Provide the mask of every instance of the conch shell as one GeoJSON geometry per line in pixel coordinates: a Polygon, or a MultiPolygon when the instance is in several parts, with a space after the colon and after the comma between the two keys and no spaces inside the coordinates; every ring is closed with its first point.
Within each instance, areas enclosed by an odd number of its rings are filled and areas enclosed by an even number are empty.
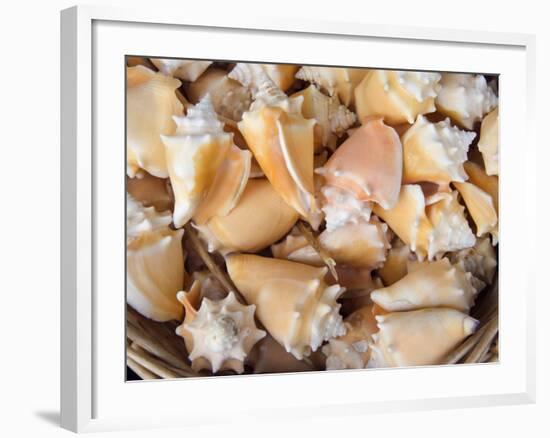
{"type": "Polygon", "coordinates": [[[201,238],[207,242],[209,251],[218,250],[223,253],[234,251],[249,252],[256,252],[268,246],[283,237],[294,225],[298,219],[298,215],[296,211],[287,205],[266,179],[249,179],[247,184],[236,206],[225,216],[219,215],[213,216],[205,225],[197,225],[201,238]]]}
{"type": "MultiPolygon", "coordinates": [[[[322,211],[324,212],[326,221],[326,229],[332,231],[349,223],[368,222],[370,219],[372,211],[372,202],[364,200],[358,199],[353,192],[329,185],[326,185],[321,188],[322,198],[322,211]]],[[[316,171],[323,171],[321,168],[316,171]]]]}
{"type": "Polygon", "coordinates": [[[183,107],[174,93],[181,83],[177,80],[153,71],[143,66],[139,65],[127,68],[127,163],[127,175],[133,179],[144,170],[150,174],[160,178],[168,178],[168,173],[165,155],[165,149],[160,137],[162,135],[172,135],[176,128],[172,115],[182,115],[183,107]]]}
{"type": "Polygon", "coordinates": [[[210,369],[214,374],[220,370],[231,370],[241,374],[244,370],[244,360],[254,345],[265,336],[266,332],[257,328],[254,319],[255,305],[245,306],[237,301],[233,292],[229,292],[225,299],[218,301],[212,301],[207,298],[202,298],[199,310],[195,308],[200,289],[200,282],[195,282],[189,292],[179,292],[177,296],[185,308],[185,319],[182,325],[176,327],[176,334],[184,338],[193,370],[210,369]]]}
{"type": "Polygon", "coordinates": [[[300,91],[293,94],[292,97],[303,96],[302,112],[303,116],[308,119],[313,119],[317,122],[314,133],[315,147],[315,151],[321,150],[324,147],[336,145],[336,137],[340,137],[356,122],[356,117],[354,113],[348,110],[346,106],[341,105],[337,96],[328,96],[320,92],[315,85],[312,85],[300,91]]]}
{"type": "Polygon", "coordinates": [[[477,135],[472,132],[463,131],[451,125],[449,119],[436,123],[430,123],[424,116],[419,116],[413,126],[408,129],[402,138],[403,145],[404,165],[403,179],[405,183],[414,183],[426,181],[435,183],[444,186],[453,181],[463,182],[468,178],[462,165],[467,159],[468,147],[477,135]]]}
{"type": "Polygon", "coordinates": [[[438,193],[426,199],[420,185],[402,185],[399,200],[394,208],[385,210],[375,204],[374,212],[383,219],[398,236],[416,255],[420,261],[427,257],[431,260],[448,251],[455,251],[475,245],[475,239],[464,216],[464,208],[457,202],[457,193],[438,193]]]}
{"type": "Polygon", "coordinates": [[[242,121],[238,125],[240,130],[267,178],[282,198],[316,229],[319,225],[322,217],[316,202],[313,173],[314,147],[313,132],[315,121],[306,119],[301,114],[302,97],[289,98],[270,80],[262,69],[254,69],[250,66],[257,78],[258,90],[250,110],[244,113],[242,121]]]}
{"type": "Polygon", "coordinates": [[[136,200],[146,207],[153,206],[158,211],[165,211],[171,209],[173,200],[171,190],[168,179],[160,178],[155,177],[143,171],[137,178],[126,178],[126,188],[128,193],[136,200]]]}
{"type": "Polygon", "coordinates": [[[498,107],[497,107],[484,117],[481,125],[480,138],[478,144],[478,148],[482,154],[485,166],[485,170],[488,175],[498,175],[499,159],[498,119],[499,121],[498,112],[498,107]]]}
{"type": "Polygon", "coordinates": [[[432,308],[405,312],[397,312],[375,316],[380,330],[372,335],[370,367],[397,367],[431,365],[439,364],[448,353],[464,339],[475,332],[479,324],[477,320],[465,314],[454,309],[442,308],[432,308]]]}
{"type": "Polygon", "coordinates": [[[378,327],[372,309],[372,304],[357,310],[343,320],[346,327],[346,335],[332,339],[321,349],[326,356],[326,370],[349,369],[360,369],[365,368],[369,361],[370,357],[369,341],[372,335],[378,331],[378,327]]]}
{"type": "Polygon", "coordinates": [[[491,87],[489,87],[483,75],[444,73],[440,81],[441,89],[438,94],[436,100],[437,109],[441,112],[450,117],[458,124],[467,129],[472,130],[476,122],[481,121],[484,116],[496,107],[498,103],[498,99],[491,87]]]}
{"type": "Polygon", "coordinates": [[[350,192],[360,201],[372,201],[387,209],[394,207],[398,199],[401,185],[403,161],[401,141],[394,129],[384,124],[381,118],[368,120],[359,128],[339,147],[322,168],[318,172],[326,179],[326,185],[350,192]]]}
{"type": "Polygon", "coordinates": [[[498,214],[491,196],[480,188],[469,182],[463,183],[454,183],[454,185],[461,195],[472,218],[476,225],[476,236],[481,237],[487,234],[491,234],[494,246],[498,243],[498,214]]]}
{"type": "Polygon", "coordinates": [[[385,122],[391,125],[406,123],[413,124],[418,115],[429,113],[436,111],[434,100],[440,88],[439,81],[442,76],[438,73],[384,70],[370,70],[355,90],[355,103],[358,117],[361,122],[366,118],[372,116],[383,117],[385,122]]]}
{"type": "Polygon", "coordinates": [[[228,77],[239,82],[255,96],[259,89],[265,77],[269,78],[278,89],[285,91],[291,87],[295,80],[294,75],[298,69],[297,66],[288,64],[258,64],[238,63],[229,73],[228,77]]]}
{"type": "Polygon", "coordinates": [[[203,61],[189,60],[173,59],[151,58],[151,62],[158,68],[161,73],[187,81],[195,81],[201,76],[212,63],[211,61],[203,61]]]}
{"type": "Polygon", "coordinates": [[[214,109],[218,114],[231,120],[237,121],[241,120],[243,112],[249,109],[251,101],[251,96],[249,90],[244,87],[238,82],[229,78],[226,71],[219,69],[210,69],[196,80],[187,86],[187,95],[192,103],[196,103],[203,99],[207,93],[210,95],[214,109]]]}
{"type": "Polygon", "coordinates": [[[273,338],[298,359],[308,356],[319,348],[323,342],[331,338],[345,334],[345,330],[339,310],[340,306],[335,300],[345,291],[337,284],[328,287],[324,279],[328,268],[317,268],[289,261],[244,254],[234,254],[227,257],[226,262],[228,272],[233,282],[248,302],[256,305],[258,318],[273,338]]]}
{"type": "MultiPolygon", "coordinates": [[[[176,132],[171,136],[160,136],[165,145],[169,173],[175,198],[175,205],[173,215],[174,225],[178,228],[183,226],[196,212],[201,202],[207,195],[214,185],[225,191],[227,183],[222,166],[228,155],[230,159],[248,161],[248,165],[244,164],[236,166],[237,171],[234,175],[236,182],[230,188],[237,187],[237,190],[228,190],[233,197],[228,203],[229,207],[235,203],[243,188],[250,170],[250,154],[237,148],[232,141],[232,134],[226,133],[223,129],[223,124],[218,120],[213,108],[211,100],[208,95],[195,106],[190,108],[186,117],[173,117],[177,125],[176,132]]],[[[226,207],[225,202],[221,202],[226,207]]]]}
{"type": "Polygon", "coordinates": [[[462,311],[467,313],[473,304],[477,291],[472,284],[472,274],[463,270],[461,266],[453,266],[446,257],[438,261],[418,263],[413,270],[409,270],[408,274],[398,281],[390,286],[372,291],[371,299],[386,311],[392,312],[413,310],[432,307],[447,307],[462,311]]]}
{"type": "Polygon", "coordinates": [[[183,286],[184,278],[184,256],[181,243],[183,230],[173,230],[169,228],[172,216],[169,212],[157,213],[153,207],[144,207],[127,194],[127,303],[144,316],[158,321],[179,320],[182,315],[182,308],[176,298],[177,291],[183,286]]]}
{"type": "Polygon", "coordinates": [[[367,69],[351,68],[319,67],[311,66],[303,66],[296,74],[296,78],[313,83],[325,91],[331,96],[337,94],[343,105],[348,106],[352,105],[354,100],[354,96],[353,92],[355,88],[360,82],[368,71],[367,69]]]}

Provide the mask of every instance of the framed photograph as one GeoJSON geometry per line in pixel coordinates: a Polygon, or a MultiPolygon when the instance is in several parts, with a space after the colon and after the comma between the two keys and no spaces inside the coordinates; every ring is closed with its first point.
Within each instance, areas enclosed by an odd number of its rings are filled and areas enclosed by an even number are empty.
{"type": "Polygon", "coordinates": [[[535,401],[533,279],[525,256],[534,245],[533,235],[523,231],[536,220],[521,205],[535,202],[532,129],[534,44],[533,36],[335,23],[300,22],[271,19],[231,21],[195,10],[184,14],[76,6],[62,12],[62,330],[62,426],[75,431],[87,431],[222,423],[249,416],[271,420],[285,416],[292,418],[376,412],[527,403],[535,401]]]}

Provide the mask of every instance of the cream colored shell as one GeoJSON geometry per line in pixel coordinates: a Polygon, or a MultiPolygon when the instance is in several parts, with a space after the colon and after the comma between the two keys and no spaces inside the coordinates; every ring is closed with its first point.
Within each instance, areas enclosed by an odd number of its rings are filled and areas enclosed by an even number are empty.
{"type": "Polygon", "coordinates": [[[477,292],[472,283],[472,274],[463,270],[461,266],[453,266],[446,257],[438,261],[418,263],[416,267],[401,279],[390,286],[372,291],[371,296],[373,301],[388,312],[405,311],[433,307],[447,307],[456,309],[467,313],[473,304],[477,292]]]}
{"type": "Polygon", "coordinates": [[[499,123],[498,108],[497,107],[484,117],[481,125],[480,138],[477,146],[482,154],[485,166],[485,170],[488,175],[499,175],[499,142],[498,127],[499,123]]]}
{"type": "Polygon", "coordinates": [[[337,284],[328,287],[324,280],[328,268],[317,268],[289,261],[263,257],[255,255],[234,254],[227,257],[226,264],[230,278],[249,303],[255,304],[257,309],[256,315],[268,331],[284,348],[298,359],[308,356],[319,348],[323,342],[331,338],[345,334],[345,330],[339,310],[340,306],[335,300],[345,291],[337,284]]]}
{"type": "Polygon", "coordinates": [[[144,207],[127,194],[127,264],[126,275],[127,281],[126,298],[129,305],[146,317],[159,321],[177,320],[181,318],[182,308],[176,298],[176,293],[183,287],[184,277],[184,256],[181,243],[183,230],[173,230],[168,227],[171,221],[170,212],[156,213],[153,207],[144,207]]]}
{"type": "Polygon", "coordinates": [[[368,222],[371,216],[373,203],[369,201],[358,199],[352,191],[328,185],[321,187],[321,208],[325,216],[327,230],[332,231],[349,223],[368,222]]]}
{"type": "Polygon", "coordinates": [[[382,267],[377,270],[378,274],[381,278],[385,286],[389,286],[397,282],[407,274],[407,266],[408,262],[416,258],[408,246],[403,243],[399,238],[397,242],[392,245],[387,254],[386,259],[382,267]]]}
{"type": "Polygon", "coordinates": [[[153,71],[143,66],[127,67],[126,85],[127,89],[126,95],[127,121],[126,129],[127,149],[127,175],[132,178],[137,176],[144,170],[157,177],[168,178],[168,173],[164,146],[160,136],[173,134],[176,128],[172,116],[182,114],[184,108],[174,93],[181,83],[177,80],[153,71]]]}
{"type": "Polygon", "coordinates": [[[391,208],[395,205],[398,199],[402,180],[403,156],[403,150],[401,142],[394,129],[384,124],[381,118],[368,120],[359,128],[339,147],[322,168],[317,171],[326,179],[326,185],[350,192],[360,201],[371,201],[377,203],[386,209],[391,208]]]}
{"type": "Polygon", "coordinates": [[[211,61],[203,61],[189,60],[173,59],[151,58],[151,61],[163,74],[172,76],[187,81],[196,81],[199,77],[212,63],[211,61]]]}
{"type": "Polygon", "coordinates": [[[496,269],[497,263],[495,250],[491,244],[490,238],[478,238],[475,245],[471,248],[461,250],[450,254],[449,258],[453,265],[460,265],[464,271],[469,272],[477,279],[477,282],[473,282],[474,286],[480,291],[487,285],[492,283],[496,269]]]}
{"type": "Polygon", "coordinates": [[[370,70],[355,90],[355,103],[358,117],[361,122],[370,116],[383,117],[385,122],[392,125],[406,123],[413,124],[418,115],[434,112],[435,108],[434,100],[440,88],[439,81],[442,76],[438,73],[382,70],[370,70]]]}
{"type": "Polygon", "coordinates": [[[175,205],[173,215],[174,224],[177,228],[181,227],[195,214],[200,203],[206,196],[211,188],[222,165],[228,153],[234,146],[232,135],[224,131],[222,122],[218,121],[208,94],[201,102],[189,110],[186,117],[174,117],[177,127],[176,132],[170,136],[161,136],[162,140],[165,145],[168,169],[175,199],[175,205]]]}
{"type": "Polygon", "coordinates": [[[470,130],[474,128],[475,123],[481,121],[485,115],[494,109],[498,103],[498,99],[491,87],[489,87],[483,75],[448,73],[444,73],[440,81],[441,87],[436,99],[436,104],[439,111],[449,116],[457,123],[465,128],[470,130]]]}
{"type": "Polygon", "coordinates": [[[244,360],[254,345],[265,336],[266,332],[257,328],[254,319],[255,305],[245,306],[237,301],[233,292],[229,292],[225,299],[218,301],[212,301],[207,298],[203,298],[198,312],[187,312],[189,308],[188,299],[185,292],[179,292],[178,299],[186,306],[186,315],[184,323],[176,328],[176,333],[184,338],[193,369],[198,370],[206,368],[215,373],[221,370],[230,369],[241,374],[244,370],[244,360]]]}
{"type": "Polygon", "coordinates": [[[463,131],[451,125],[449,119],[436,123],[431,123],[424,116],[419,116],[415,122],[402,137],[404,170],[403,179],[405,183],[414,183],[426,181],[436,183],[442,186],[448,185],[452,181],[464,182],[467,178],[462,164],[467,160],[468,149],[476,134],[472,132],[463,131]]]}
{"type": "Polygon", "coordinates": [[[197,225],[201,238],[207,242],[209,251],[217,250],[223,253],[236,251],[249,252],[256,252],[266,247],[280,239],[292,228],[298,219],[298,215],[294,209],[287,205],[266,179],[249,179],[241,197],[232,211],[225,215],[216,215],[203,225],[197,225]]]}
{"type": "Polygon", "coordinates": [[[405,312],[397,312],[376,316],[379,331],[372,335],[373,341],[371,345],[371,360],[368,366],[375,367],[397,367],[431,365],[440,364],[444,357],[464,339],[476,331],[478,325],[478,321],[467,315],[454,309],[442,308],[432,308],[405,312]]]}
{"type": "Polygon", "coordinates": [[[133,198],[142,204],[147,207],[153,206],[158,211],[165,211],[171,209],[173,201],[169,180],[164,178],[158,178],[151,175],[148,173],[144,172],[134,178],[126,178],[126,190],[133,198]]]}

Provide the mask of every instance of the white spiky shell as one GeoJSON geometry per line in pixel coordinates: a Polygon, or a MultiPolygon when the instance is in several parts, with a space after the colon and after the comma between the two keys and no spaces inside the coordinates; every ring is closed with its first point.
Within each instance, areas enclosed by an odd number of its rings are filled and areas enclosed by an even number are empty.
{"type": "Polygon", "coordinates": [[[381,118],[368,120],[359,128],[339,147],[322,168],[317,170],[325,179],[326,185],[349,191],[360,201],[371,201],[378,204],[387,209],[392,207],[396,204],[401,186],[403,162],[402,144],[394,129],[384,124],[381,118]]]}
{"type": "Polygon", "coordinates": [[[392,125],[406,123],[413,124],[418,115],[434,112],[435,108],[434,99],[440,89],[439,82],[441,77],[439,73],[385,70],[370,70],[355,90],[355,102],[358,118],[362,122],[369,116],[383,117],[386,122],[392,125]]]}
{"type": "Polygon", "coordinates": [[[346,106],[353,105],[354,97],[353,91],[367,73],[367,69],[340,68],[332,67],[302,66],[296,74],[296,78],[312,83],[316,85],[327,92],[330,96],[337,95],[342,103],[346,106]]]}
{"type": "Polygon", "coordinates": [[[337,96],[328,96],[320,92],[315,85],[312,85],[300,91],[293,94],[292,97],[303,96],[302,112],[303,116],[308,119],[314,119],[317,123],[314,135],[316,151],[333,143],[332,136],[340,137],[356,122],[356,115],[348,109],[345,105],[341,105],[337,96]]]}
{"type": "Polygon", "coordinates": [[[255,252],[268,246],[283,237],[294,225],[298,218],[296,211],[287,205],[266,179],[249,179],[240,200],[227,215],[216,215],[212,217],[204,225],[197,225],[200,237],[207,242],[209,252],[218,251],[225,254],[232,251],[255,252]]]}
{"type": "Polygon", "coordinates": [[[186,315],[184,323],[176,328],[176,333],[184,338],[193,370],[209,369],[214,373],[227,368],[241,374],[244,370],[244,360],[254,345],[265,336],[266,332],[257,328],[254,319],[255,305],[246,306],[238,302],[232,291],[223,300],[213,301],[207,298],[202,298],[200,308],[195,312],[187,312],[189,308],[188,299],[183,291],[178,293],[178,299],[186,306],[186,315]]]}
{"type": "Polygon", "coordinates": [[[335,300],[345,291],[337,284],[328,287],[324,280],[328,268],[317,268],[294,262],[245,254],[234,254],[227,257],[226,264],[231,279],[249,303],[255,304],[257,308],[257,316],[267,330],[284,348],[298,359],[308,356],[319,348],[323,342],[333,337],[345,334],[345,330],[339,310],[340,306],[335,300]]]}
{"type": "Polygon", "coordinates": [[[431,308],[404,312],[397,312],[375,316],[380,330],[372,335],[371,350],[371,360],[368,366],[377,367],[397,367],[431,365],[440,364],[443,358],[457,345],[464,339],[476,331],[478,325],[478,321],[465,314],[454,309],[442,308],[431,308]]]}
{"type": "Polygon", "coordinates": [[[243,112],[247,111],[251,103],[251,96],[249,90],[244,87],[238,82],[229,78],[225,70],[217,69],[210,69],[202,75],[195,81],[189,84],[187,88],[187,94],[192,103],[198,103],[207,93],[211,97],[214,109],[219,115],[235,121],[241,120],[243,112]]]}
{"type": "Polygon", "coordinates": [[[172,135],[176,128],[172,116],[182,114],[183,108],[175,93],[180,84],[178,80],[153,71],[143,66],[139,65],[134,67],[127,67],[127,91],[126,95],[127,115],[126,135],[127,143],[127,175],[132,178],[138,176],[144,170],[157,177],[167,178],[168,174],[164,146],[161,140],[160,135],[172,135]]]}
{"type": "Polygon", "coordinates": [[[267,178],[282,198],[316,229],[320,223],[322,216],[316,202],[313,172],[314,144],[313,136],[314,120],[305,119],[301,113],[302,97],[289,98],[271,81],[259,66],[248,66],[246,67],[262,80],[254,83],[259,87],[249,111],[245,112],[238,127],[267,178]]]}
{"type": "Polygon", "coordinates": [[[206,197],[229,150],[234,146],[231,134],[225,132],[222,123],[218,120],[208,94],[204,99],[194,107],[189,109],[187,116],[183,117],[174,116],[177,127],[176,132],[170,136],[161,136],[166,152],[168,170],[174,194],[175,202],[173,217],[174,225],[178,228],[183,226],[195,213],[201,201],[206,197]]]}
{"type": "Polygon", "coordinates": [[[212,63],[211,61],[203,61],[191,60],[175,59],[155,58],[151,58],[151,62],[164,74],[188,81],[195,81],[201,76],[212,63]]]}
{"type": "Polygon", "coordinates": [[[369,342],[371,335],[378,331],[375,318],[372,309],[372,304],[357,310],[343,320],[346,327],[346,335],[329,340],[322,350],[326,357],[326,370],[347,369],[360,369],[365,368],[369,360],[370,356],[369,342]]]}
{"type": "Polygon", "coordinates": [[[482,153],[486,173],[489,175],[499,175],[499,149],[498,126],[499,124],[498,107],[497,107],[484,117],[481,125],[480,138],[478,144],[479,151],[482,153]]]}
{"type": "Polygon", "coordinates": [[[498,214],[491,196],[483,190],[470,182],[454,183],[454,185],[463,198],[469,213],[476,225],[476,236],[481,237],[489,233],[492,237],[493,245],[498,244],[498,214]]]}
{"type": "Polygon", "coordinates": [[[419,116],[413,126],[408,129],[402,138],[403,146],[403,156],[404,168],[403,179],[405,183],[413,183],[425,181],[436,183],[443,186],[455,181],[463,182],[468,178],[462,165],[467,159],[468,149],[476,134],[472,132],[463,131],[451,125],[449,119],[435,123],[431,123],[424,116],[419,116]]]}
{"type": "Polygon", "coordinates": [[[456,309],[467,313],[473,304],[477,292],[472,283],[472,274],[463,270],[461,266],[453,266],[446,257],[438,261],[419,263],[401,279],[390,286],[372,291],[371,297],[374,302],[388,312],[405,311],[433,307],[447,307],[456,309]]]}
{"type": "Polygon", "coordinates": [[[144,316],[159,321],[166,321],[181,318],[182,308],[176,298],[176,293],[183,286],[184,278],[184,256],[181,243],[183,230],[173,230],[169,228],[171,217],[170,212],[158,213],[151,207],[144,207],[127,194],[127,303],[144,316]]]}
{"type": "Polygon", "coordinates": [[[441,87],[436,99],[436,104],[439,111],[449,116],[457,123],[467,129],[473,129],[475,123],[481,121],[484,116],[496,107],[498,103],[498,99],[491,87],[489,87],[483,75],[450,73],[443,73],[440,83],[441,87]]]}

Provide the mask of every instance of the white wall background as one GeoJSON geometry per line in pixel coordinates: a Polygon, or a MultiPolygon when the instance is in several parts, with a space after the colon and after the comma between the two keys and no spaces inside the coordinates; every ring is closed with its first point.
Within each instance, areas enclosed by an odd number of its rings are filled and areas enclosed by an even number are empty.
{"type": "MultiPolygon", "coordinates": [[[[4,2],[0,16],[0,180],[0,268],[0,434],[7,437],[30,436],[69,436],[68,432],[58,429],[59,379],[59,25],[59,10],[73,5],[72,1],[60,0],[4,2]]],[[[227,9],[228,25],[232,14],[267,14],[336,20],[515,32],[537,33],[537,121],[540,126],[538,163],[539,201],[537,208],[540,241],[536,254],[526,254],[538,268],[538,374],[537,378],[538,400],[537,405],[366,416],[361,418],[323,419],[263,426],[254,425],[225,428],[226,436],[259,436],[263,437],[296,436],[399,436],[445,437],[526,435],[532,437],[549,436],[550,388],[548,375],[550,326],[547,314],[550,304],[545,275],[548,270],[548,233],[544,227],[549,223],[548,204],[549,145],[546,139],[548,121],[550,31],[548,27],[548,14],[542,1],[500,2],[496,1],[464,0],[460,2],[394,0],[377,2],[342,0],[332,2],[279,0],[275,2],[235,1],[210,1],[211,8],[227,9]]],[[[159,0],[95,1],[99,4],[192,8],[193,2],[159,0]]],[[[192,433],[203,437],[220,435],[207,426],[200,430],[186,431],[154,431],[134,432],[135,436],[159,436],[192,433]]],[[[112,437],[130,436],[130,433],[112,433],[112,437]]]]}

